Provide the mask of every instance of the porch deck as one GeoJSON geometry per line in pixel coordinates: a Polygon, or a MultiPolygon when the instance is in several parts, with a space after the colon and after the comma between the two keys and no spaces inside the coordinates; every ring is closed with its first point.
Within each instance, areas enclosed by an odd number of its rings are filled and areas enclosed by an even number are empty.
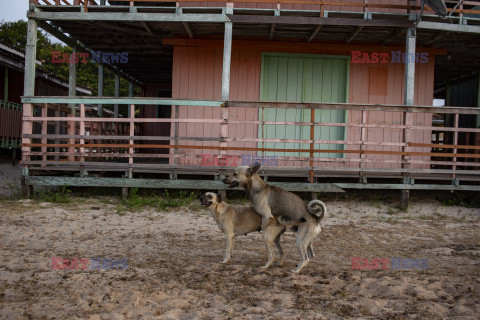
{"type": "Polygon", "coordinates": [[[329,104],[282,102],[211,101],[138,98],[54,97],[23,97],[26,112],[39,102],[44,109],[48,107],[47,103],[80,103],[80,113],[66,117],[38,116],[24,116],[27,130],[23,133],[23,165],[28,171],[27,183],[31,185],[58,185],[167,188],[210,189],[225,190],[226,186],[220,181],[227,171],[241,164],[250,164],[258,160],[265,163],[259,174],[290,190],[314,192],[329,191],[337,192],[347,188],[377,189],[480,190],[480,146],[457,145],[459,132],[480,133],[480,129],[458,128],[459,114],[480,114],[480,108],[436,107],[385,105],[329,104]],[[256,124],[260,132],[267,126],[300,126],[312,129],[317,126],[343,127],[360,132],[359,141],[317,140],[313,134],[309,139],[287,139],[247,138],[229,135],[229,126],[246,126],[256,124]],[[307,109],[311,112],[342,109],[360,113],[359,121],[345,123],[294,122],[284,121],[237,121],[228,116],[238,107],[247,107],[258,113],[267,108],[307,109]],[[175,126],[179,124],[194,125],[212,123],[218,124],[220,130],[211,130],[216,134],[208,137],[191,137],[175,136],[139,136],[135,134],[135,124],[168,122],[175,126]],[[177,110],[189,106],[211,106],[222,109],[218,118],[194,117],[165,119],[153,118],[135,118],[135,110],[146,105],[173,105],[177,110]],[[85,116],[85,104],[130,104],[130,118],[109,118],[89,117],[85,116]],[[125,123],[128,127],[124,135],[86,135],[85,127],[92,123],[125,123]],[[433,114],[454,115],[454,127],[437,127],[413,122],[415,114],[433,114]],[[399,114],[404,119],[401,124],[391,123],[372,123],[368,121],[368,112],[387,111],[399,114]],[[376,130],[390,131],[396,129],[404,139],[400,142],[375,142],[364,138],[376,130]],[[411,141],[417,132],[431,136],[442,136],[440,143],[416,143],[411,141]],[[68,134],[54,134],[47,131],[48,123],[60,123],[68,128],[68,134]],[[37,122],[42,128],[42,134],[29,133],[27,129],[37,122]],[[147,149],[169,149],[169,154],[145,153],[147,149]],[[275,162],[265,161],[267,154],[274,154],[275,162]],[[295,143],[298,147],[294,149],[284,147],[286,143],[295,143]],[[276,147],[267,147],[269,143],[277,143],[276,147]],[[164,178],[159,180],[151,177],[164,178]]]}

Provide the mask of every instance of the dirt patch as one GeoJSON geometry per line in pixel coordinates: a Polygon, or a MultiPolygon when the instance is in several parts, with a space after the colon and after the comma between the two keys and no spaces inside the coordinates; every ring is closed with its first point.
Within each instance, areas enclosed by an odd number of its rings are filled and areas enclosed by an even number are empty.
{"type": "Polygon", "coordinates": [[[117,215],[118,200],[111,198],[76,198],[73,202],[61,205],[28,200],[0,202],[0,319],[287,319],[334,319],[353,318],[384,319],[477,319],[480,314],[480,210],[453,206],[442,206],[437,201],[425,200],[413,201],[407,214],[392,210],[388,201],[326,200],[329,211],[322,231],[314,243],[316,257],[298,276],[291,273],[299,259],[295,246],[295,234],[287,232],[282,240],[287,256],[285,265],[264,271],[258,268],[266,262],[266,253],[260,232],[237,238],[231,262],[223,266],[224,236],[207,212],[183,208],[166,212],[157,212],[153,207],[117,215]],[[424,270],[351,270],[351,257],[428,259],[428,268],[424,270]],[[63,270],[52,269],[52,256],[70,260],[78,258],[128,259],[128,268],[124,270],[106,269],[85,269],[63,270]]]}

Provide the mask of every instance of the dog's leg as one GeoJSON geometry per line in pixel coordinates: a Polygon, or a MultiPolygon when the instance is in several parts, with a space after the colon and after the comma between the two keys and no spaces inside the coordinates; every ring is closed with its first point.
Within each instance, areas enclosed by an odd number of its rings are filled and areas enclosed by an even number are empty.
{"type": "Polygon", "coordinates": [[[225,257],[222,263],[227,263],[229,260],[233,249],[234,239],[234,235],[233,233],[231,234],[227,234],[226,243],[226,248],[225,257]]]}
{"type": "Polygon", "coordinates": [[[309,259],[313,258],[314,256],[315,258],[315,254],[313,250],[313,240],[309,245],[307,250],[308,250],[309,259]]]}
{"type": "Polygon", "coordinates": [[[275,239],[275,241],[274,241],[278,251],[279,255],[279,260],[277,264],[278,266],[282,266],[284,262],[285,258],[285,253],[282,248],[280,243],[281,237],[285,231],[286,230],[282,228],[282,230],[275,239]]]}
{"type": "Polygon", "coordinates": [[[266,269],[270,267],[274,260],[274,257],[273,244],[276,236],[275,231],[275,227],[269,227],[265,230],[264,235],[264,240],[268,255],[268,260],[266,264],[263,266],[259,268],[263,269],[266,269]]]}
{"type": "Polygon", "coordinates": [[[262,224],[261,226],[262,230],[266,230],[265,229],[273,217],[270,207],[267,202],[268,201],[264,200],[257,204],[254,204],[254,208],[262,217],[262,224]]]}
{"type": "Polygon", "coordinates": [[[305,242],[306,239],[305,239],[308,233],[309,225],[306,223],[304,223],[299,226],[297,233],[296,245],[301,259],[299,264],[295,270],[292,272],[296,273],[300,272],[308,263],[309,261],[308,252],[307,254],[308,243],[305,242]]]}

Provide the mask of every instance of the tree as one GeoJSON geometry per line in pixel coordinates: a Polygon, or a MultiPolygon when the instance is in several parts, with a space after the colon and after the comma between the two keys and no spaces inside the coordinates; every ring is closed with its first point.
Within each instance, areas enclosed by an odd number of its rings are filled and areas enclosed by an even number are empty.
{"type": "MultiPolygon", "coordinates": [[[[72,48],[66,45],[58,43],[53,43],[44,31],[40,30],[37,33],[37,59],[42,62],[41,68],[47,72],[55,75],[67,81],[69,76],[69,63],[52,63],[52,51],[58,51],[70,54],[74,51],[72,48]]],[[[27,40],[27,21],[19,20],[15,22],[8,22],[2,21],[0,24],[0,41],[4,43],[20,50],[25,51],[27,40]]],[[[79,63],[77,66],[77,84],[83,85],[92,88],[94,96],[98,95],[98,65],[94,63],[89,59],[88,63],[79,63]]],[[[104,68],[104,96],[114,96],[115,87],[114,74],[104,68]]],[[[120,81],[120,96],[128,96],[128,83],[122,79],[120,81]]],[[[120,113],[126,116],[127,110],[127,106],[120,106],[120,113]]],[[[134,95],[139,95],[139,88],[135,88],[134,95]]],[[[109,109],[113,109],[113,106],[104,106],[109,109]]]]}

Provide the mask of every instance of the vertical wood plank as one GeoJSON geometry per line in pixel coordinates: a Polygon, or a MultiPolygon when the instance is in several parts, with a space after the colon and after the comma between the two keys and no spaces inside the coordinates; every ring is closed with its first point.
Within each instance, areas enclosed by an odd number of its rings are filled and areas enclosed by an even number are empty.
{"type": "MultiPolygon", "coordinates": [[[[46,104],[42,104],[41,114],[44,119],[42,122],[41,134],[45,136],[48,132],[48,123],[46,119],[48,115],[48,105],[46,104]]],[[[47,145],[46,147],[47,142],[47,138],[42,138],[41,141],[42,145],[45,145],[41,147],[42,155],[42,159],[43,161],[47,161],[47,145]]],[[[44,167],[47,165],[43,164],[40,166],[44,167]]]]}

